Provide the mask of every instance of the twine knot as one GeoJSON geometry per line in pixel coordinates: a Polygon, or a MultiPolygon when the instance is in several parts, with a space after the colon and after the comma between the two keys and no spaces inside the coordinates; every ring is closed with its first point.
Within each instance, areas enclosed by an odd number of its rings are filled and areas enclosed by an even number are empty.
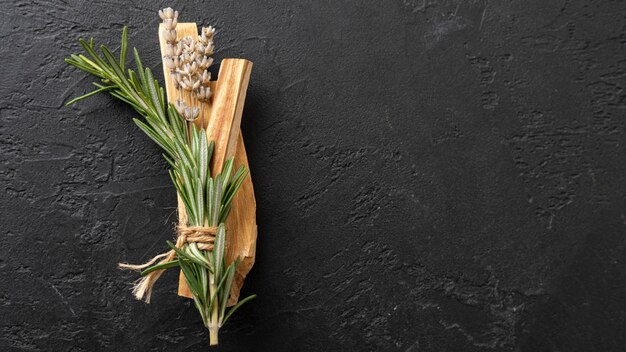
{"type": "MultiPolygon", "coordinates": [[[[177,238],[175,248],[181,248],[188,243],[195,243],[200,250],[213,250],[215,239],[218,227],[188,226],[178,226],[177,231],[177,238]]],[[[163,273],[165,269],[161,269],[150,272],[137,281],[133,288],[133,293],[136,299],[143,300],[149,304],[153,286],[163,273]]],[[[133,265],[125,263],[118,263],[119,267],[123,269],[136,270],[141,271],[151,266],[163,264],[174,260],[176,256],[176,251],[172,249],[170,251],[157,255],[147,262],[140,265],[133,265]]]]}

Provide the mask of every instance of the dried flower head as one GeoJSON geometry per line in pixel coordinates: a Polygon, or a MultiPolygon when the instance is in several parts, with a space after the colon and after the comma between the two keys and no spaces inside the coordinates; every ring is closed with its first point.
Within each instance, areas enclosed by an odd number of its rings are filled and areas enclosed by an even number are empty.
{"type": "Polygon", "coordinates": [[[180,88],[181,90],[180,82],[180,78],[179,74],[178,74],[174,72],[174,73],[171,74],[171,79],[175,89],[179,90],[180,88]]]}
{"type": "Polygon", "coordinates": [[[178,11],[175,11],[171,8],[169,7],[162,10],[159,10],[159,15],[162,20],[173,19],[177,19],[178,15],[178,11]]]}
{"type": "Polygon", "coordinates": [[[199,114],[199,109],[195,107],[191,107],[187,105],[184,101],[180,100],[176,100],[175,105],[176,109],[183,117],[186,120],[191,122],[198,118],[199,114]]]}
{"type": "Polygon", "coordinates": [[[209,102],[212,92],[210,88],[208,87],[203,86],[199,87],[196,93],[197,97],[197,99],[201,102],[209,102]]]}
{"type": "Polygon", "coordinates": [[[192,122],[196,120],[198,118],[199,114],[199,108],[195,107],[187,107],[184,109],[184,113],[183,116],[187,121],[192,122]]]}
{"type": "Polygon", "coordinates": [[[171,71],[169,72],[173,72],[176,70],[176,66],[174,60],[171,56],[166,56],[163,58],[163,62],[166,67],[171,71]]]}
{"type": "Polygon", "coordinates": [[[164,29],[162,32],[165,39],[168,43],[172,44],[176,42],[177,34],[176,30],[174,29],[164,29]]]}
{"type": "Polygon", "coordinates": [[[201,34],[199,38],[199,41],[203,44],[207,46],[208,42],[212,41],[215,32],[215,28],[211,26],[207,27],[202,27],[201,34]]]}
{"type": "Polygon", "coordinates": [[[200,80],[204,86],[209,86],[211,77],[211,73],[205,70],[204,70],[201,76],[200,75],[200,80]]]}
{"type": "Polygon", "coordinates": [[[177,69],[177,72],[188,77],[194,74],[195,72],[195,71],[192,67],[192,65],[188,63],[184,63],[182,66],[177,69]]]}
{"type": "Polygon", "coordinates": [[[167,43],[165,51],[165,56],[168,57],[173,58],[175,55],[176,57],[176,46],[170,43],[167,43]]]}
{"type": "Polygon", "coordinates": [[[177,19],[164,19],[163,22],[165,29],[171,30],[176,28],[177,24],[177,19]]]}
{"type": "Polygon", "coordinates": [[[199,80],[195,80],[194,82],[193,80],[192,90],[196,91],[200,86],[202,82],[199,80]]]}
{"type": "Polygon", "coordinates": [[[203,56],[201,58],[197,59],[197,61],[198,67],[202,70],[206,72],[207,69],[212,65],[213,61],[213,60],[211,57],[203,56]]]}
{"type": "Polygon", "coordinates": [[[184,113],[185,108],[187,108],[188,107],[186,103],[182,100],[178,100],[178,98],[175,102],[175,107],[179,114],[183,115],[184,113]]]}
{"type": "Polygon", "coordinates": [[[194,82],[191,77],[184,77],[181,81],[181,88],[186,91],[192,91],[192,88],[194,84],[194,82]]]}

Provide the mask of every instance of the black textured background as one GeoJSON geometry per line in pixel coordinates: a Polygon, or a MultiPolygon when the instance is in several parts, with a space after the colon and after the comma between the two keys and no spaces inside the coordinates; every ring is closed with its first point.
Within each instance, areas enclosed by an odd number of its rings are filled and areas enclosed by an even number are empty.
{"type": "Polygon", "coordinates": [[[63,102],[90,89],[91,78],[67,67],[61,59],[78,50],[77,37],[91,37],[117,48],[122,25],[130,25],[131,44],[139,49],[146,63],[160,72],[157,40],[158,8],[170,5],[181,11],[181,20],[216,25],[218,58],[243,57],[255,62],[242,124],[258,201],[259,244],[257,262],[243,291],[260,295],[221,331],[221,351],[624,351],[626,342],[626,206],[624,128],[626,101],[626,7],[623,1],[376,1],[192,2],[16,0],[2,2],[0,106],[1,213],[0,262],[0,351],[207,351],[209,339],[192,304],[175,295],[177,274],[171,272],[159,284],[151,306],[131,299],[129,287],[136,274],[117,270],[119,261],[140,262],[163,250],[173,231],[175,197],[158,150],[131,122],[133,111],[104,94],[67,109],[63,102]]]}

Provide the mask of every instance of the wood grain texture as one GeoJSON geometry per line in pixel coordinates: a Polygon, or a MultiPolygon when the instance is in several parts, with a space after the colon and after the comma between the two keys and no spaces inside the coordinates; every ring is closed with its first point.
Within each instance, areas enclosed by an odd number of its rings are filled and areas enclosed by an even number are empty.
{"type": "MultiPolygon", "coordinates": [[[[210,104],[203,109],[202,114],[196,121],[196,125],[206,128],[208,140],[216,142],[211,167],[212,175],[219,173],[225,160],[234,156],[235,168],[242,164],[249,170],[248,162],[240,126],[247,88],[249,81],[252,65],[250,61],[242,59],[222,59],[217,81],[211,82],[211,88],[213,92],[213,98],[210,104]]],[[[233,201],[231,213],[226,223],[227,229],[227,263],[231,263],[239,257],[241,261],[238,267],[230,298],[229,305],[235,304],[238,300],[240,291],[246,276],[254,263],[256,248],[257,231],[256,216],[256,202],[250,174],[244,181],[233,201]]],[[[196,99],[188,94],[182,93],[182,98],[172,85],[169,70],[163,66],[166,90],[168,102],[174,102],[178,99],[183,99],[186,103],[198,106],[196,99]]],[[[195,23],[179,23],[176,28],[178,39],[188,36],[198,36],[198,31],[195,23]]],[[[179,278],[178,295],[186,297],[192,297],[181,271],[179,278]]],[[[184,206],[179,197],[178,202],[179,223],[186,223],[187,218],[184,206]]],[[[165,53],[166,43],[161,35],[162,24],[159,28],[159,38],[161,53],[165,53]]]]}

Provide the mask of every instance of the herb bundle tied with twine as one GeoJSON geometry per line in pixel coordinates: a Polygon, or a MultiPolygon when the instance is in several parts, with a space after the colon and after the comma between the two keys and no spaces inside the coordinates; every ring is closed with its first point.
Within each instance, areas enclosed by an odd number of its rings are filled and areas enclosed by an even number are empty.
{"type": "Polygon", "coordinates": [[[233,198],[249,173],[243,165],[236,169],[232,157],[224,162],[221,172],[212,177],[210,164],[215,144],[207,139],[203,110],[211,98],[209,66],[213,63],[214,41],[214,27],[204,27],[196,38],[189,36],[177,41],[176,27],[179,13],[169,8],[159,11],[163,24],[163,35],[167,40],[164,62],[180,98],[174,102],[166,102],[163,89],[154,78],[151,69],[143,66],[136,48],[133,49],[136,71],[126,67],[128,47],[128,30],[124,26],[119,57],[115,57],[109,48],[103,45],[99,46],[100,54],[96,50],[93,38],[88,41],[79,39],[86,55],[71,55],[65,62],[100,79],[94,83],[96,90],[69,101],[69,105],[101,92],[106,92],[133,107],[141,117],[132,119],[140,129],[163,149],[163,156],[169,166],[168,172],[185,209],[186,221],[178,225],[176,243],[167,242],[170,250],[156,256],[142,265],[119,264],[121,268],[139,270],[142,277],[133,287],[134,297],[149,303],[154,285],[167,268],[180,267],[193,297],[194,302],[209,333],[211,346],[218,344],[218,331],[237,309],[256,295],[248,296],[227,310],[227,305],[239,259],[227,264],[225,259],[226,241],[226,220],[230,212],[233,198]],[[183,98],[186,94],[190,98],[198,104],[186,103],[183,98]],[[199,129],[195,123],[200,115],[202,120],[199,129]]]}

